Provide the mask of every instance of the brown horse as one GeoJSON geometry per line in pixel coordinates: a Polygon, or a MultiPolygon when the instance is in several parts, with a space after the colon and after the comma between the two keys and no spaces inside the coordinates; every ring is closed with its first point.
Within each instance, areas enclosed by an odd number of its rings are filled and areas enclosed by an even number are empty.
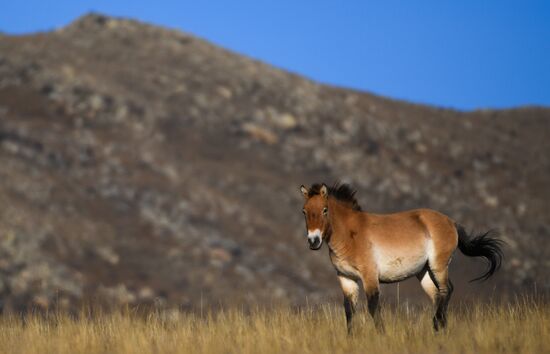
{"type": "Polygon", "coordinates": [[[468,235],[464,228],[445,215],[431,209],[419,209],[390,214],[373,214],[362,211],[355,198],[355,192],[346,184],[328,187],[324,184],[315,184],[310,188],[300,187],[305,200],[303,211],[305,218],[309,245],[312,250],[319,250],[324,242],[328,245],[330,258],[336,270],[344,296],[344,304],[348,333],[352,331],[352,320],[356,307],[359,291],[359,282],[362,282],[368,302],[368,309],[378,330],[384,330],[378,308],[380,283],[394,283],[415,276],[419,279],[422,287],[429,296],[436,308],[433,324],[435,331],[446,326],[446,311],[453,289],[448,273],[448,267],[454,251],[458,247],[462,253],[468,256],[485,258],[489,264],[488,272],[473,280],[488,279],[500,266],[503,255],[501,249],[502,241],[491,237],[491,231],[478,235],[468,235]]]}

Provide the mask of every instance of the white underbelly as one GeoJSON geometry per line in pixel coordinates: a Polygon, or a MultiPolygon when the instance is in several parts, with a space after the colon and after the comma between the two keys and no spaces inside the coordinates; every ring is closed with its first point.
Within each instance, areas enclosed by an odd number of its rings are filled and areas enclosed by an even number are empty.
{"type": "Polygon", "coordinates": [[[396,252],[392,250],[375,249],[375,257],[378,269],[379,281],[385,283],[397,282],[408,278],[417,274],[424,268],[428,261],[429,249],[431,242],[427,242],[426,246],[423,250],[419,250],[416,252],[396,252]]]}

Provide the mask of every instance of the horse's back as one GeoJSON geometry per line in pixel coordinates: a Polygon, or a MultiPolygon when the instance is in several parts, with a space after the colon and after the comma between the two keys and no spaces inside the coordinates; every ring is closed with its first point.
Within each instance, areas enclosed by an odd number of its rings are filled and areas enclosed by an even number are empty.
{"type": "Polygon", "coordinates": [[[430,209],[414,209],[405,211],[388,214],[368,214],[367,218],[368,222],[369,228],[376,230],[384,234],[385,237],[397,237],[401,238],[405,236],[413,237],[422,234],[426,237],[431,238],[437,233],[445,233],[454,230],[454,222],[447,216],[437,211],[430,209]]]}
{"type": "Polygon", "coordinates": [[[429,233],[425,236],[432,237],[436,234],[449,232],[454,233],[455,229],[454,221],[449,217],[444,214],[432,209],[415,209],[388,214],[368,214],[369,226],[387,230],[392,233],[405,233],[410,231],[414,232],[425,231],[429,233]]]}

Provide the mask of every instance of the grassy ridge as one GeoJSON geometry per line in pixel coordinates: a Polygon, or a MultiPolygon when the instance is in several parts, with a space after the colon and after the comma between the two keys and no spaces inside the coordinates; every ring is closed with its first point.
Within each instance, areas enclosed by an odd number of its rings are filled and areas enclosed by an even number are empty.
{"type": "Polygon", "coordinates": [[[449,328],[443,332],[434,334],[431,327],[431,312],[426,309],[387,309],[382,312],[387,331],[383,336],[376,332],[367,316],[358,315],[357,333],[349,338],[345,332],[344,317],[340,306],[329,305],[301,310],[283,308],[264,310],[260,309],[247,313],[240,310],[227,310],[205,315],[179,313],[136,315],[132,310],[88,316],[84,313],[76,317],[63,314],[16,316],[5,316],[0,319],[0,353],[187,353],[355,353],[550,353],[550,305],[528,301],[523,301],[513,304],[493,305],[457,306],[451,309],[449,328]]]}

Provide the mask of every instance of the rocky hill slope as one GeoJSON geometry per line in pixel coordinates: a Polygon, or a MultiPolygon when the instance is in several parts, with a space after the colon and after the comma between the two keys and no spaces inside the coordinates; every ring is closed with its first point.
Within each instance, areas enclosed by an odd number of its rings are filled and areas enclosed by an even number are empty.
{"type": "MultiPolygon", "coordinates": [[[[208,305],[284,301],[294,304],[340,299],[340,291],[325,249],[311,253],[305,242],[299,185],[342,180],[355,186],[364,210],[386,212],[421,207],[438,209],[470,228],[498,228],[508,243],[504,268],[492,282],[472,286],[465,282],[479,272],[484,264],[456,255],[452,271],[458,296],[501,295],[526,290],[549,291],[550,183],[550,109],[532,107],[501,111],[460,112],[395,101],[365,93],[322,85],[225,50],[190,35],[133,21],[91,14],[57,31],[24,36],[0,35],[0,295],[4,310],[74,306],[83,300],[191,308],[208,305]]],[[[422,294],[413,280],[402,286],[401,296],[422,294]]],[[[393,298],[394,284],[384,288],[386,298],[393,298]]]]}

